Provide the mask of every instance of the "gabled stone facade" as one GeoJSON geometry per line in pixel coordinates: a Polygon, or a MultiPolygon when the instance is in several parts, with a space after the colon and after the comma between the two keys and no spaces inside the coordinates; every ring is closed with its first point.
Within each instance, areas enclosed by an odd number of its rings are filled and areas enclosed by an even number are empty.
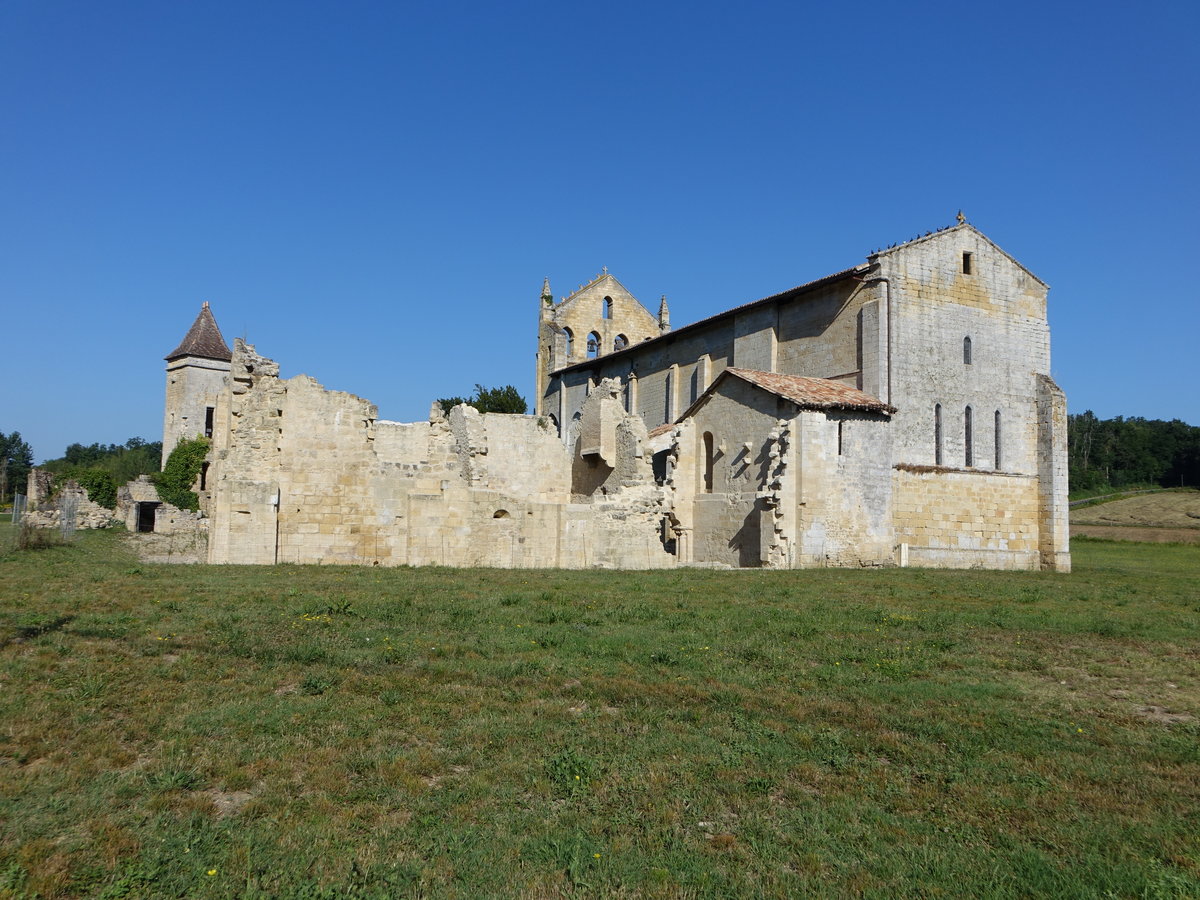
{"type": "Polygon", "coordinates": [[[969,224],[960,224],[871,255],[862,264],[671,332],[665,299],[654,317],[607,271],[556,305],[546,283],[539,301],[535,416],[483,415],[464,405],[447,412],[435,406],[428,422],[404,424],[379,420],[374,405],[350,394],[328,391],[306,376],[280,380],[277,365],[238,340],[214,404],[213,445],[201,498],[210,522],[210,562],[333,562],[392,565],[657,568],[684,565],[786,568],[899,565],[1070,570],[1066,515],[1065,398],[1050,377],[1045,285],[969,224]]]}

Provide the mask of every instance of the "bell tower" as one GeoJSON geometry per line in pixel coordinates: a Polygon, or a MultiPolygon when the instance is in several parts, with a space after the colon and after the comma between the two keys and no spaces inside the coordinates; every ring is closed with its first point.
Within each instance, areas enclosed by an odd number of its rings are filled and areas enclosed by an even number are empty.
{"type": "Polygon", "coordinates": [[[180,440],[201,436],[212,437],[217,400],[231,367],[232,355],[212,314],[209,304],[205,300],[196,319],[178,347],[166,356],[166,399],[164,420],[162,461],[164,466],[172,450],[180,440]]]}

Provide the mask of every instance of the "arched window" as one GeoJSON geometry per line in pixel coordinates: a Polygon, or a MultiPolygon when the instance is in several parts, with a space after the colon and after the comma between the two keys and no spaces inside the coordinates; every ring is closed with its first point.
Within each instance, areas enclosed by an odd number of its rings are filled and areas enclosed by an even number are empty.
{"type": "Polygon", "coordinates": [[[593,332],[588,335],[587,344],[587,358],[595,358],[599,355],[600,347],[600,337],[598,333],[593,332]]]}
{"type": "Polygon", "coordinates": [[[994,416],[994,468],[998,471],[1002,469],[1002,455],[1001,451],[1002,441],[1001,416],[1001,412],[996,410],[994,416]]]}
{"type": "Polygon", "coordinates": [[[963,338],[963,363],[967,365],[972,365],[972,343],[971,338],[968,336],[963,338]]]}
{"type": "Polygon", "coordinates": [[[704,493],[713,493],[714,451],[714,439],[711,432],[705,432],[703,435],[704,453],[704,465],[702,489],[704,493]]]}
{"type": "Polygon", "coordinates": [[[602,307],[602,318],[606,320],[612,319],[613,309],[613,302],[612,298],[607,296],[603,298],[602,307]]]}
{"type": "Polygon", "coordinates": [[[566,338],[566,350],[568,359],[574,355],[574,339],[572,331],[568,328],[563,327],[566,338]]]}
{"type": "Polygon", "coordinates": [[[965,466],[970,467],[974,466],[972,423],[972,410],[970,406],[966,406],[964,413],[964,434],[965,456],[965,466]]]}
{"type": "Polygon", "coordinates": [[[614,351],[619,351],[625,349],[628,345],[628,340],[625,335],[621,334],[616,337],[614,341],[614,351]]]}
{"type": "Polygon", "coordinates": [[[935,404],[935,420],[934,424],[935,430],[935,465],[939,466],[943,465],[943,438],[942,409],[941,404],[935,404]]]}

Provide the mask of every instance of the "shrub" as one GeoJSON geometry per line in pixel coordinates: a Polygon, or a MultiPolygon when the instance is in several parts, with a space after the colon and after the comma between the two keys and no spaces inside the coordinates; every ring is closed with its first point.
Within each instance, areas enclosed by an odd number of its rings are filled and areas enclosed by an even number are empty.
{"type": "Polygon", "coordinates": [[[59,546],[63,543],[57,529],[39,527],[23,522],[16,531],[16,550],[40,550],[59,546]]]}
{"type": "Polygon", "coordinates": [[[74,474],[75,481],[86,491],[90,500],[107,509],[114,509],[116,505],[117,484],[112,474],[101,469],[87,469],[74,474]]]}
{"type": "Polygon", "coordinates": [[[164,502],[185,510],[197,510],[199,506],[199,498],[192,488],[201,470],[210,446],[209,440],[203,437],[181,440],[172,451],[163,469],[155,478],[160,499],[164,502]]]}

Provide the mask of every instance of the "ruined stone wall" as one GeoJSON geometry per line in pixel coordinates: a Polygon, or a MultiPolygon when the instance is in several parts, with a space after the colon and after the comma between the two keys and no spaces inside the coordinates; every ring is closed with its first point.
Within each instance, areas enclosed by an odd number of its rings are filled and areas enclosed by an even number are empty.
{"type": "Polygon", "coordinates": [[[73,480],[66,481],[55,491],[53,474],[43,469],[34,468],[29,471],[27,478],[27,509],[21,521],[37,527],[59,527],[62,523],[64,510],[74,505],[75,528],[83,529],[107,528],[118,522],[114,512],[90,500],[86,490],[73,480]]]}
{"type": "Polygon", "coordinates": [[[968,471],[896,468],[893,478],[896,539],[899,564],[951,568],[1034,569],[1040,568],[1038,521],[1038,485],[1036,477],[968,471]]]}
{"type": "MultiPolygon", "coordinates": [[[[209,472],[210,561],[243,563],[312,562],[399,565],[570,567],[598,565],[636,567],[674,564],[658,539],[655,487],[635,496],[627,472],[612,485],[620,501],[572,503],[568,452],[546,421],[536,416],[481,415],[471,407],[459,406],[446,417],[438,407],[426,423],[404,424],[377,421],[375,406],[353,395],[326,390],[308,376],[279,380],[278,368],[239,343],[234,350],[234,373],[227,396],[230,430],[217,440],[209,472]]],[[[617,435],[616,448],[627,447],[629,438],[617,435]]]]}

